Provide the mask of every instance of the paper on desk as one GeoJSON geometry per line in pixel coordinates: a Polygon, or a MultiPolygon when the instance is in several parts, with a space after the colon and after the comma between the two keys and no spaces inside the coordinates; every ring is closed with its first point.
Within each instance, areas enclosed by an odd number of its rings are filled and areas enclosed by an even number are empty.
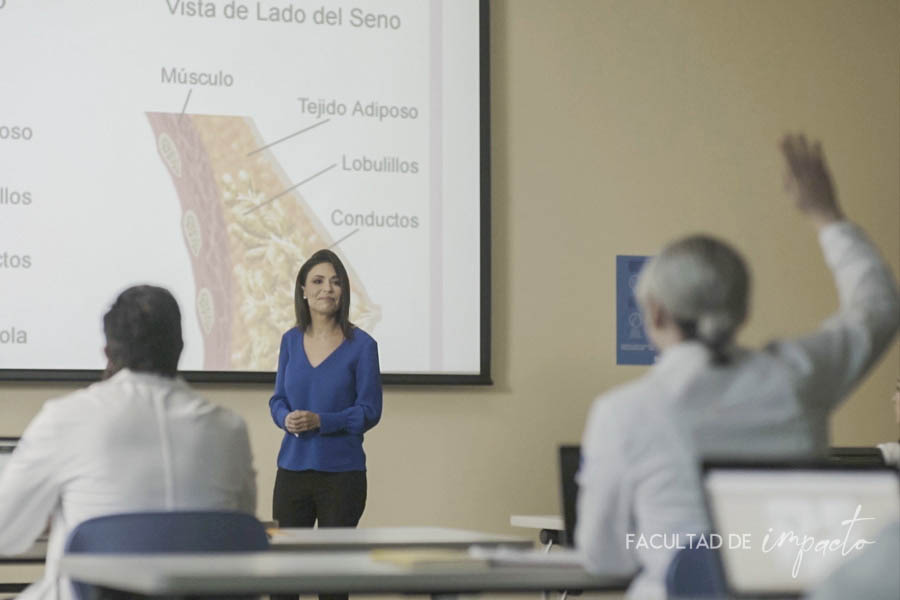
{"type": "Polygon", "coordinates": [[[564,548],[548,553],[542,550],[525,550],[501,547],[487,547],[475,546],[469,549],[469,555],[474,558],[488,560],[492,566],[516,566],[553,567],[557,568],[564,567],[581,569],[583,564],[582,555],[575,550],[564,548]]]}
{"type": "Polygon", "coordinates": [[[373,560],[387,562],[403,567],[414,568],[442,568],[482,566],[487,567],[489,564],[488,560],[472,556],[469,552],[463,550],[432,548],[418,548],[412,549],[406,548],[392,549],[373,549],[370,554],[373,560]]]}

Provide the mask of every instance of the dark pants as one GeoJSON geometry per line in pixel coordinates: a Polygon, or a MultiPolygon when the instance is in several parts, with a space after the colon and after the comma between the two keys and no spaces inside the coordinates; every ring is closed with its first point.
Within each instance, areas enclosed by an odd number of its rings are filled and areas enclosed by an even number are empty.
{"type": "MultiPolygon", "coordinates": [[[[329,472],[313,471],[293,471],[278,468],[273,497],[273,518],[278,521],[280,527],[290,528],[303,527],[313,527],[317,522],[319,527],[356,527],[364,511],[367,493],[366,471],[329,472]]],[[[348,594],[319,594],[320,600],[347,600],[348,594]]],[[[289,595],[274,595],[271,600],[296,600],[299,596],[289,595]]]]}

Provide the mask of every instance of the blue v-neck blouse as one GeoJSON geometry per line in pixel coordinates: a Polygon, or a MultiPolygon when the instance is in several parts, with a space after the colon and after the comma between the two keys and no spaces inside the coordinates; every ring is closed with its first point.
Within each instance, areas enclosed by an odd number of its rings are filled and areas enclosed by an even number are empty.
{"type": "Polygon", "coordinates": [[[310,364],[303,345],[303,332],[294,326],[282,336],[274,393],[269,402],[270,410],[274,423],[283,430],[286,416],[293,410],[307,410],[318,414],[321,424],[319,429],[295,435],[285,431],[277,462],[280,468],[296,471],[313,470],[331,472],[356,471],[365,470],[365,456],[362,446],[364,432],[376,425],[380,419],[382,410],[382,390],[376,340],[358,328],[354,328],[352,337],[346,339],[323,361],[315,368],[310,364]]]}

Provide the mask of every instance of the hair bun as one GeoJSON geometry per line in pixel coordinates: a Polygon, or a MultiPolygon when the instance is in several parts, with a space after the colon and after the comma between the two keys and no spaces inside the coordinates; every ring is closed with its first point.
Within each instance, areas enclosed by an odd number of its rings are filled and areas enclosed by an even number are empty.
{"type": "Polygon", "coordinates": [[[732,315],[722,311],[701,314],[697,321],[697,336],[700,340],[712,345],[716,345],[730,339],[738,325],[732,315]]]}

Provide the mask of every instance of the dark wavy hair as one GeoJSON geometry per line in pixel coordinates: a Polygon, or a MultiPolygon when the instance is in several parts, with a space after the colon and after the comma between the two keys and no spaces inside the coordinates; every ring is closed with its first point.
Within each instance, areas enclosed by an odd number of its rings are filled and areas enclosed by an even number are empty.
{"type": "Polygon", "coordinates": [[[174,378],[183,346],[180,311],[177,302],[170,292],[163,288],[146,285],[130,287],[121,293],[103,318],[104,331],[106,338],[106,352],[109,362],[105,376],[109,376],[124,368],[136,371],[154,373],[174,378]]]}
{"type": "Polygon", "coordinates": [[[296,279],[294,295],[295,310],[298,328],[305,333],[311,322],[311,318],[308,301],[303,297],[302,287],[306,285],[306,281],[310,270],[318,264],[327,263],[332,265],[340,282],[341,291],[337,313],[335,318],[342,331],[345,338],[351,338],[354,325],[349,321],[350,297],[350,284],[347,272],[339,257],[329,249],[323,249],[316,252],[301,266],[296,279]]]}

